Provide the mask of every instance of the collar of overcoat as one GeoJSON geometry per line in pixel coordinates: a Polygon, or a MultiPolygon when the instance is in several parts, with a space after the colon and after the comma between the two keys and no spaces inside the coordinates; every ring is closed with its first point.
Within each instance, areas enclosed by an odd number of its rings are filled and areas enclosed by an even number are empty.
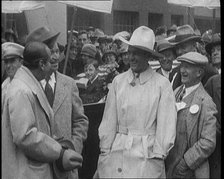
{"type": "MultiPolygon", "coordinates": [[[[141,85],[145,83],[152,78],[153,74],[153,73],[157,73],[153,71],[153,69],[149,66],[144,72],[140,73],[140,74],[139,78],[140,82],[141,85]]],[[[134,77],[134,75],[131,69],[129,69],[128,72],[129,76],[128,74],[128,83],[131,83],[134,77]]]]}
{"type": "Polygon", "coordinates": [[[53,105],[53,109],[54,113],[57,111],[63,102],[67,94],[66,88],[67,82],[66,84],[66,80],[63,76],[63,75],[58,72],[56,72],[55,75],[56,80],[55,93],[54,101],[53,105]]]}
{"type": "Polygon", "coordinates": [[[36,79],[28,68],[24,66],[21,66],[17,71],[15,76],[14,78],[22,81],[31,89],[33,93],[37,98],[39,101],[41,106],[45,112],[49,120],[49,125],[52,125],[53,115],[53,111],[50,106],[47,99],[43,89],[39,81],[36,79]]]}

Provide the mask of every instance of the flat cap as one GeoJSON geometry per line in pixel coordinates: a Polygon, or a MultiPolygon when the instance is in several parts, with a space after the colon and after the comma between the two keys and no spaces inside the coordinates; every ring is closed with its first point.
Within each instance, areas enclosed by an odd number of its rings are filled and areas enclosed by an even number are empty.
{"type": "Polygon", "coordinates": [[[205,56],[197,52],[189,52],[183,55],[178,57],[176,60],[182,62],[186,62],[197,65],[204,65],[208,63],[208,58],[205,56]]]}
{"type": "Polygon", "coordinates": [[[23,58],[23,55],[24,47],[16,43],[10,42],[6,42],[2,44],[2,59],[4,60],[9,59],[15,57],[19,57],[23,58]]]}

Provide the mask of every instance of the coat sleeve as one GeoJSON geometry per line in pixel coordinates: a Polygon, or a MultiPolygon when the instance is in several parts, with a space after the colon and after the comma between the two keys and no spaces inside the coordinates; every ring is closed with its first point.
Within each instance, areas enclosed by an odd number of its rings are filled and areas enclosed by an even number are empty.
{"type": "Polygon", "coordinates": [[[72,138],[74,146],[76,151],[81,154],[83,147],[83,143],[86,139],[87,138],[88,124],[89,124],[87,116],[84,114],[84,110],[82,102],[79,96],[78,88],[77,87],[74,80],[72,87],[73,85],[72,92],[72,138]]]}
{"type": "Polygon", "coordinates": [[[101,151],[110,151],[111,148],[116,134],[117,128],[117,120],[118,120],[117,110],[116,106],[117,106],[116,94],[115,85],[116,81],[114,79],[108,93],[106,102],[103,116],[102,121],[100,125],[98,130],[99,134],[100,142],[100,147],[101,151]]]}
{"type": "Polygon", "coordinates": [[[155,157],[163,158],[163,159],[167,157],[169,150],[173,147],[176,135],[176,128],[177,112],[175,106],[175,100],[174,93],[170,84],[167,79],[167,83],[165,83],[165,85],[161,87],[161,94],[158,106],[157,113],[157,123],[155,140],[153,148],[153,152],[155,155],[155,157]]]}
{"type": "Polygon", "coordinates": [[[188,166],[193,170],[194,170],[198,167],[211,155],[215,148],[216,144],[216,119],[214,115],[217,111],[215,105],[212,101],[204,100],[202,104],[201,113],[199,120],[199,131],[202,131],[198,134],[199,138],[197,142],[190,148],[187,151],[184,155],[184,158],[188,166]]]}
{"type": "MultiPolygon", "coordinates": [[[[9,99],[8,104],[9,112],[10,126],[11,128],[13,141],[19,149],[20,149],[24,152],[26,156],[41,162],[52,162],[58,159],[60,154],[61,149],[61,145],[56,141],[52,138],[46,134],[38,130],[37,125],[35,113],[37,112],[32,106],[32,102],[33,94],[30,94],[22,90],[19,90],[13,95],[9,99]]],[[[45,120],[47,119],[42,119],[45,120]]]]}

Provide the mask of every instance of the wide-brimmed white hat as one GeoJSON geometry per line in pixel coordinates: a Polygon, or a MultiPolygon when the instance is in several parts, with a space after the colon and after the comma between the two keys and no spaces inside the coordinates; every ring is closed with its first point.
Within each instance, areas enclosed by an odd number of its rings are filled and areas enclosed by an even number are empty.
{"type": "Polygon", "coordinates": [[[130,39],[130,41],[125,40],[123,37],[119,37],[120,40],[127,44],[140,49],[148,52],[152,54],[153,56],[161,58],[163,55],[154,51],[155,38],[155,34],[154,34],[153,30],[145,26],[141,26],[136,29],[135,30],[132,35],[130,39]]]}

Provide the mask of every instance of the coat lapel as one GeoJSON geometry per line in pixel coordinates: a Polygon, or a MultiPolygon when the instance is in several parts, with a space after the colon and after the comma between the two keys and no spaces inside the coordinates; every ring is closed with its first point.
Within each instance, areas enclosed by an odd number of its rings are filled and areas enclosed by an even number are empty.
{"type": "Polygon", "coordinates": [[[17,72],[15,78],[17,78],[24,82],[28,86],[29,86],[33,93],[37,98],[40,103],[41,106],[45,112],[47,116],[49,121],[48,122],[50,126],[52,126],[53,112],[49,104],[45,94],[41,85],[36,79],[27,67],[22,66],[17,72]]]}
{"type": "Polygon", "coordinates": [[[200,94],[203,93],[202,88],[202,84],[200,84],[200,85],[196,90],[193,97],[192,101],[188,107],[190,108],[188,108],[189,112],[188,110],[187,121],[186,119],[187,123],[187,125],[188,137],[189,135],[188,139],[190,139],[190,135],[191,135],[193,129],[198,122],[201,109],[202,99],[200,94]],[[191,112],[191,108],[193,105],[197,105],[198,107],[198,111],[194,114],[191,112]]]}
{"type": "Polygon", "coordinates": [[[55,113],[63,102],[63,101],[67,94],[66,91],[66,83],[64,81],[64,79],[63,79],[61,74],[57,72],[56,73],[56,80],[55,95],[53,106],[53,109],[54,113],[55,113]]]}

